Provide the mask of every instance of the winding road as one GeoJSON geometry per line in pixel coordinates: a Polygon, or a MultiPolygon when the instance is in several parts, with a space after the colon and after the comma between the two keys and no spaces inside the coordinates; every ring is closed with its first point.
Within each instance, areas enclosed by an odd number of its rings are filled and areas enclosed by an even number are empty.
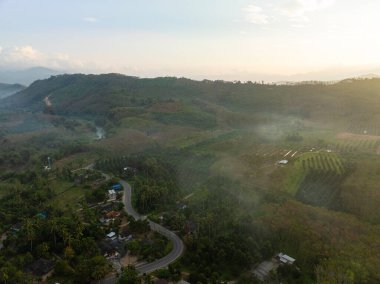
{"type": "MultiPolygon", "coordinates": [[[[167,255],[162,258],[157,260],[150,263],[146,263],[140,264],[135,267],[139,274],[150,273],[155,271],[166,267],[170,264],[177,260],[183,254],[184,250],[184,245],[182,241],[175,233],[156,223],[152,221],[148,220],[151,230],[152,230],[166,237],[172,242],[173,246],[171,252],[167,255]]],[[[123,202],[125,207],[125,211],[136,220],[142,220],[146,219],[146,216],[141,215],[135,211],[132,205],[131,199],[132,195],[132,190],[130,185],[124,180],[119,180],[120,184],[124,187],[124,193],[123,202]]],[[[112,274],[101,280],[97,282],[100,284],[113,284],[117,282],[117,278],[116,274],[112,274]]],[[[106,180],[110,179],[109,175],[102,173],[106,180]]]]}
{"type": "MultiPolygon", "coordinates": [[[[150,273],[159,269],[164,268],[178,259],[182,255],[184,250],[184,246],[182,241],[175,233],[156,223],[152,221],[148,220],[151,230],[152,230],[166,237],[172,242],[173,246],[171,251],[169,254],[162,258],[150,263],[143,264],[136,266],[137,271],[141,274],[150,273]]],[[[143,216],[137,213],[134,209],[131,202],[132,190],[130,185],[124,180],[120,180],[120,184],[124,187],[124,199],[125,211],[130,215],[136,220],[142,220],[146,219],[146,216],[143,216]]]]}

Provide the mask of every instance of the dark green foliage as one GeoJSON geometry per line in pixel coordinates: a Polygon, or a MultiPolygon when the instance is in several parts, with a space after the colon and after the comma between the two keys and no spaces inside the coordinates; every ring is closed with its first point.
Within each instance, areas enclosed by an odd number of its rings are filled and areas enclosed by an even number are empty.
{"type": "Polygon", "coordinates": [[[149,224],[147,220],[138,220],[136,221],[131,218],[130,222],[129,227],[132,231],[137,233],[140,234],[146,233],[151,230],[150,229],[149,224]]]}
{"type": "Polygon", "coordinates": [[[193,224],[196,224],[195,229],[185,237],[188,251],[183,260],[183,264],[189,267],[192,272],[191,279],[205,283],[217,281],[223,279],[220,277],[235,277],[243,271],[250,269],[251,265],[273,255],[274,251],[270,243],[265,241],[265,235],[261,232],[254,229],[249,223],[247,216],[240,216],[238,212],[239,208],[237,197],[231,193],[230,187],[235,187],[232,182],[227,179],[221,177],[209,181],[207,190],[203,200],[199,200],[192,208],[192,213],[189,218],[193,224]]]}
{"type": "Polygon", "coordinates": [[[288,141],[295,142],[300,142],[304,139],[303,138],[299,133],[292,133],[294,134],[289,134],[286,136],[286,140],[288,141]]]}
{"type": "Polygon", "coordinates": [[[106,191],[105,189],[101,187],[101,188],[94,189],[89,192],[86,192],[86,199],[88,203],[96,204],[97,203],[101,202],[106,201],[107,197],[106,191]]]}
{"type": "Polygon", "coordinates": [[[141,280],[137,272],[133,266],[127,266],[123,271],[117,283],[120,284],[140,284],[141,282],[141,280]]]}
{"type": "Polygon", "coordinates": [[[155,113],[154,118],[160,122],[166,124],[173,124],[185,126],[191,126],[203,129],[215,128],[216,124],[216,120],[214,116],[208,113],[197,110],[187,110],[189,111],[184,111],[173,113],[155,113]]]}

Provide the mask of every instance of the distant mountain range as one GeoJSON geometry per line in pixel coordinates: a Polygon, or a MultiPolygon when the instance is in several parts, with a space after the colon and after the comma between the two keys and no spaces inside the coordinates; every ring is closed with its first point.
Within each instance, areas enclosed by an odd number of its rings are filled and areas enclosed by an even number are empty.
{"type": "Polygon", "coordinates": [[[33,68],[18,70],[7,70],[4,68],[0,68],[0,82],[7,84],[19,84],[27,86],[37,80],[46,79],[50,77],[50,76],[62,74],[63,72],[58,71],[51,69],[43,67],[33,67],[33,68]]]}
{"type": "Polygon", "coordinates": [[[25,89],[25,86],[18,84],[6,84],[0,83],[0,99],[10,96],[16,93],[25,89]]]}

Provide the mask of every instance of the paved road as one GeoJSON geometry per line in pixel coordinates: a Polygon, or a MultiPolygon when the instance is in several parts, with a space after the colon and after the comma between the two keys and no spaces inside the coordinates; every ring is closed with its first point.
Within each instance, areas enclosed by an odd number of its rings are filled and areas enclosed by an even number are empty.
{"type": "MultiPolygon", "coordinates": [[[[159,269],[164,268],[178,259],[182,255],[184,250],[184,246],[182,241],[175,233],[156,223],[152,221],[148,220],[151,229],[156,232],[164,236],[169,239],[173,243],[173,247],[170,253],[164,257],[153,262],[140,265],[136,267],[140,274],[153,272],[159,269]]],[[[132,206],[131,199],[132,194],[132,190],[129,184],[125,180],[120,180],[120,182],[124,188],[124,203],[126,212],[130,215],[136,220],[146,219],[146,217],[141,215],[136,212],[132,206]]]]}
{"type": "MultiPolygon", "coordinates": [[[[148,220],[151,230],[152,230],[164,236],[169,239],[173,243],[173,247],[170,253],[164,257],[153,262],[139,265],[136,268],[140,275],[146,273],[150,273],[155,271],[166,267],[178,259],[182,255],[184,250],[184,246],[182,241],[175,233],[156,223],[148,220]]],[[[124,180],[120,180],[120,184],[124,187],[124,201],[125,211],[130,215],[136,220],[146,219],[146,216],[143,216],[137,213],[134,209],[131,202],[132,190],[130,185],[124,180]]],[[[113,284],[117,282],[117,278],[115,274],[113,274],[97,282],[103,284],[113,284]]],[[[103,173],[103,175],[107,180],[110,179],[110,176],[103,173]]]]}
{"type": "Polygon", "coordinates": [[[124,198],[123,203],[124,201],[125,210],[128,214],[132,216],[135,220],[139,220],[144,218],[144,217],[137,213],[134,209],[132,205],[131,198],[132,194],[132,190],[130,185],[125,181],[124,180],[120,180],[120,184],[123,186],[124,190],[124,198]]]}

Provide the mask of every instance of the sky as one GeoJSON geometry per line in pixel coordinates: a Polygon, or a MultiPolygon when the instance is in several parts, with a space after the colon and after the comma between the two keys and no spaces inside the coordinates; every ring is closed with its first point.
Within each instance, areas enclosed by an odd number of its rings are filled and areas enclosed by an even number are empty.
{"type": "Polygon", "coordinates": [[[159,0],[0,0],[0,67],[9,69],[42,66],[70,72],[99,73],[116,72],[143,77],[167,76],[188,77],[197,79],[256,80],[307,79],[334,79],[338,76],[360,75],[366,72],[377,72],[380,68],[380,38],[377,31],[380,26],[380,1],[366,0],[159,0]]]}

